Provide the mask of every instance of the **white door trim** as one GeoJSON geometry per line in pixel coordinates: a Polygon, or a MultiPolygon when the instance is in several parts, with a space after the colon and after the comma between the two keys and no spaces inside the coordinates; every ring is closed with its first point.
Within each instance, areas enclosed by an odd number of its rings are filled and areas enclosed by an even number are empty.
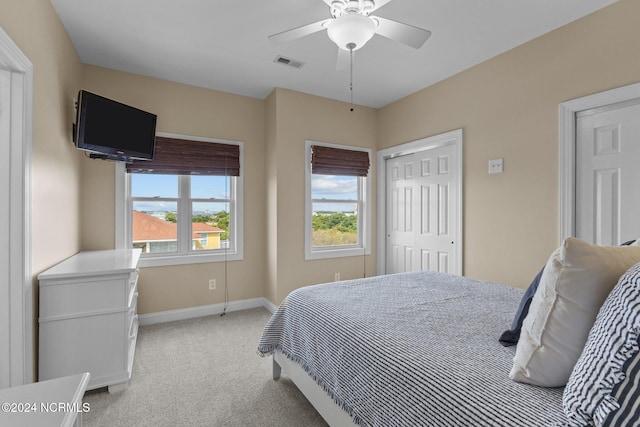
{"type": "Polygon", "coordinates": [[[575,236],[575,178],[576,166],[575,162],[576,126],[576,114],[581,111],[627,101],[640,97],[640,83],[634,84],[598,93],[567,101],[559,104],[559,242],[563,241],[565,237],[575,236]]]}
{"type": "Polygon", "coordinates": [[[387,201],[386,186],[386,160],[398,156],[411,154],[449,144],[452,140],[455,147],[458,165],[457,164],[458,198],[458,211],[455,216],[455,227],[459,242],[456,246],[455,253],[457,259],[453,274],[462,275],[463,271],[462,255],[463,251],[463,223],[462,219],[463,203],[462,187],[463,183],[463,129],[459,129],[410,142],[378,151],[377,156],[377,237],[378,244],[377,251],[377,274],[386,274],[386,241],[386,230],[387,218],[386,205],[387,201]]]}
{"type": "Polygon", "coordinates": [[[9,271],[2,277],[0,293],[8,295],[10,300],[7,329],[0,334],[4,342],[0,342],[0,347],[10,350],[0,354],[0,364],[7,367],[2,371],[8,373],[9,378],[0,378],[0,388],[30,383],[34,382],[34,311],[33,278],[31,262],[31,173],[32,137],[33,65],[0,26],[0,69],[10,72],[9,139],[0,142],[6,145],[10,154],[8,174],[10,181],[7,194],[0,194],[0,203],[8,203],[8,217],[0,220],[8,221],[10,233],[8,237],[8,252],[0,255],[8,258],[9,271]]]}

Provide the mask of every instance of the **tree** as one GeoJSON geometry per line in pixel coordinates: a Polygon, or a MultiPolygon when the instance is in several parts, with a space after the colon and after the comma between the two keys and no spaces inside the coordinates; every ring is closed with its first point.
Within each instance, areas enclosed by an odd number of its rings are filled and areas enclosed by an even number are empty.
{"type": "Polygon", "coordinates": [[[212,216],[202,215],[194,215],[192,219],[192,222],[201,223],[211,223],[213,222],[213,218],[212,216]]]}
{"type": "Polygon", "coordinates": [[[315,213],[312,218],[312,227],[314,231],[323,230],[329,230],[333,229],[345,233],[353,233],[357,232],[357,215],[348,215],[343,212],[334,212],[332,213],[315,213]]]}
{"type": "Polygon", "coordinates": [[[221,235],[221,240],[229,240],[229,228],[230,216],[228,212],[224,211],[220,211],[212,216],[212,224],[221,229],[225,231],[221,235]]]}

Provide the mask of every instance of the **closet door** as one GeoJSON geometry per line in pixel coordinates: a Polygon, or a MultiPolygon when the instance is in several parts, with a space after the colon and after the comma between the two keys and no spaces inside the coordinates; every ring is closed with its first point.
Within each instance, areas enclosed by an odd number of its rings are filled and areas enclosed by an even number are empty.
{"type": "Polygon", "coordinates": [[[455,222],[457,195],[457,164],[454,145],[445,145],[394,158],[386,160],[387,174],[387,273],[427,270],[454,274],[456,262],[455,245],[457,241],[455,222]]]}
{"type": "Polygon", "coordinates": [[[640,238],[640,191],[638,185],[640,178],[640,102],[611,106],[577,113],[576,172],[576,236],[595,244],[604,245],[617,245],[627,240],[640,238]]]}

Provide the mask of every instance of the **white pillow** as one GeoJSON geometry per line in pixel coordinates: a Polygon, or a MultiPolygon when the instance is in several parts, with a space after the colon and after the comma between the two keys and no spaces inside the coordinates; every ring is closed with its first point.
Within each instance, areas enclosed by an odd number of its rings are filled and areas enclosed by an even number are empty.
{"type": "Polygon", "coordinates": [[[514,364],[509,376],[512,380],[541,386],[556,387],[565,385],[583,349],[590,330],[603,303],[621,276],[633,265],[640,262],[640,246],[596,246],[575,238],[567,238],[563,243],[550,257],[546,265],[538,288],[532,300],[528,314],[524,321],[514,360],[514,364]]]}

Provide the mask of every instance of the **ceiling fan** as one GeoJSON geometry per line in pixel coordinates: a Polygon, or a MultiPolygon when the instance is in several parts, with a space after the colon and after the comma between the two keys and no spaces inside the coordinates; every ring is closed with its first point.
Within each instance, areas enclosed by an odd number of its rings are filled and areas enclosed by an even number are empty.
{"type": "Polygon", "coordinates": [[[291,41],[326,29],[329,38],[339,47],[338,54],[338,69],[342,69],[349,58],[349,54],[362,47],[376,34],[386,37],[417,49],[421,47],[431,35],[430,31],[381,17],[369,15],[392,0],[323,0],[330,8],[331,18],[320,21],[275,34],[268,37],[273,43],[282,43],[291,41]]]}

